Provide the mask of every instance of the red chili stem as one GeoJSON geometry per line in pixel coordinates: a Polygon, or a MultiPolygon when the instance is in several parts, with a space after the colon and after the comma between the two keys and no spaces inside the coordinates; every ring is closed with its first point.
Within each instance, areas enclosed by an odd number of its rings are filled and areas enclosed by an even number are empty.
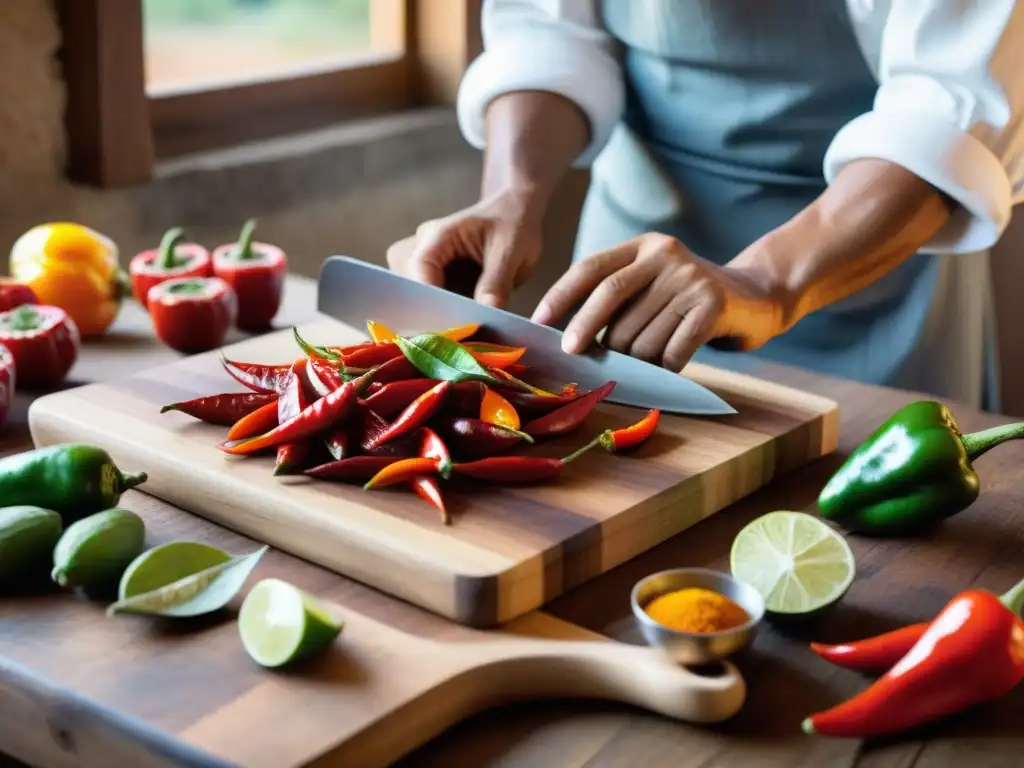
{"type": "Polygon", "coordinates": [[[383,456],[355,456],[319,465],[310,469],[305,470],[304,474],[324,480],[369,480],[384,468],[401,460],[401,457],[383,456]]]}
{"type": "Polygon", "coordinates": [[[412,478],[410,482],[417,495],[437,509],[440,513],[442,524],[447,525],[451,525],[451,520],[444,503],[441,491],[436,481],[433,477],[426,475],[420,475],[412,478]]]}
{"type": "Polygon", "coordinates": [[[278,407],[276,399],[238,420],[228,431],[227,436],[228,441],[244,440],[266,432],[278,426],[278,407]]]}
{"type": "Polygon", "coordinates": [[[263,406],[276,401],[279,396],[273,393],[242,392],[244,393],[227,393],[197,398],[192,400],[179,402],[163,406],[159,412],[179,411],[207,423],[223,426],[229,426],[263,406]]]}
{"type": "Polygon", "coordinates": [[[176,257],[176,246],[182,239],[184,235],[183,229],[179,227],[174,227],[165,233],[160,243],[157,259],[158,266],[166,270],[173,270],[181,264],[176,257]]]}
{"type": "Polygon", "coordinates": [[[451,382],[443,381],[437,384],[417,398],[405,408],[392,424],[383,432],[369,440],[368,451],[379,447],[405,434],[412,432],[424,424],[439,410],[451,386],[451,382]]]}
{"type": "Polygon", "coordinates": [[[553,478],[561,473],[565,465],[561,459],[541,457],[515,456],[498,456],[467,463],[455,463],[452,468],[454,473],[497,484],[527,484],[553,478]]]}
{"type": "Polygon", "coordinates": [[[221,449],[232,455],[246,455],[285,443],[297,441],[327,430],[347,415],[355,405],[358,396],[368,384],[373,372],[347,383],[341,388],[318,400],[293,418],[265,434],[237,445],[220,445],[221,449]]]}
{"type": "Polygon", "coordinates": [[[419,431],[421,439],[419,457],[434,459],[438,462],[439,471],[443,477],[447,478],[450,474],[452,463],[450,452],[444,442],[437,433],[427,427],[422,427],[419,431]]]}
{"type": "Polygon", "coordinates": [[[240,260],[252,260],[255,256],[252,247],[254,232],[257,223],[255,219],[248,219],[244,223],[237,242],[234,257],[240,260]]]}
{"type": "Polygon", "coordinates": [[[580,397],[572,402],[546,415],[532,421],[522,427],[522,431],[536,438],[541,437],[551,437],[565,435],[577,429],[597,406],[604,399],[611,393],[617,382],[611,381],[601,387],[580,397]]]}

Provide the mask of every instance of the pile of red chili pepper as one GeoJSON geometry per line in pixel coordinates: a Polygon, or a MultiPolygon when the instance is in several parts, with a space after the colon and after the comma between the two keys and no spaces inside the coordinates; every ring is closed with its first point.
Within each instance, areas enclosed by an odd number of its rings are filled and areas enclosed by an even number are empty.
{"type": "Polygon", "coordinates": [[[439,481],[461,478],[496,484],[529,484],[554,479],[571,462],[596,446],[613,453],[638,446],[654,433],[661,413],[652,409],[638,423],[603,432],[571,454],[561,458],[508,454],[512,449],[574,432],[614,389],[613,381],[591,391],[581,391],[571,382],[557,392],[544,391],[518,378],[529,370],[521,361],[527,349],[473,340],[481,329],[472,325],[405,338],[372,321],[367,323],[370,341],[345,347],[313,346],[294,331],[302,355],[288,364],[266,365],[220,358],[226,371],[249,391],[228,392],[164,406],[161,412],[180,411],[205,422],[230,427],[220,450],[233,456],[275,455],[275,474],[300,474],[324,480],[361,482],[367,490],[394,486],[407,487],[438,510],[445,525],[450,523],[439,481]]]}

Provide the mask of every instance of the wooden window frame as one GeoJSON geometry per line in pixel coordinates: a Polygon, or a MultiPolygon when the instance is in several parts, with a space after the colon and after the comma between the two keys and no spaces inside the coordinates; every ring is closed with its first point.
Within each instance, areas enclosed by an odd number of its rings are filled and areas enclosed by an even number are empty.
{"type": "Polygon", "coordinates": [[[403,52],[370,56],[342,68],[303,71],[283,78],[239,83],[203,90],[148,94],[145,85],[142,0],[57,0],[59,19],[64,34],[61,55],[67,89],[65,124],[68,141],[67,174],[75,182],[106,188],[138,185],[151,179],[157,159],[312,129],[350,119],[420,107],[453,104],[463,71],[482,48],[479,22],[482,0],[371,0],[371,34],[375,50],[403,52]]]}

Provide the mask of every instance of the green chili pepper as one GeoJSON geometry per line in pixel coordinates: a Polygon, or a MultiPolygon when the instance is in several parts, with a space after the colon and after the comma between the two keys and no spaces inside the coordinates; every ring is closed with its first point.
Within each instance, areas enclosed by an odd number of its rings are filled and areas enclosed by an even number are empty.
{"type": "Polygon", "coordinates": [[[918,401],[898,410],[864,443],[855,450],[821,491],[817,502],[822,516],[855,531],[884,534],[903,534],[935,524],[964,510],[976,500],[980,492],[980,480],[971,462],[989,450],[1006,441],[1024,437],[1024,423],[1002,425],[972,434],[963,434],[950,410],[943,404],[933,401],[918,401]]]}
{"type": "Polygon", "coordinates": [[[108,453],[101,448],[84,444],[58,444],[0,458],[0,496],[5,506],[26,505],[38,506],[58,512],[66,524],[91,514],[117,506],[121,496],[125,491],[147,481],[147,473],[127,474],[120,471],[108,453]]]}

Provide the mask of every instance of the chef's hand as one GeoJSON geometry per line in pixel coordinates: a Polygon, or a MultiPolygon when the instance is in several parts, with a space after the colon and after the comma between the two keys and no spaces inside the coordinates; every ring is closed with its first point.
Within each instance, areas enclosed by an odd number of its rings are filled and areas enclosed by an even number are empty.
{"type": "Polygon", "coordinates": [[[538,260],[541,248],[543,212],[527,194],[506,191],[483,199],[476,204],[443,218],[429,221],[419,226],[415,236],[396,243],[389,248],[387,255],[389,266],[393,271],[424,283],[445,287],[445,269],[458,260],[463,259],[474,261],[481,271],[473,295],[476,301],[496,307],[504,307],[512,291],[528,278],[538,260]]]}
{"type": "Polygon", "coordinates": [[[660,234],[647,234],[574,264],[544,296],[534,313],[534,322],[552,324],[581,302],[582,306],[566,327],[562,344],[566,352],[577,353],[586,348],[607,325],[602,342],[605,347],[678,371],[682,369],[699,347],[713,339],[727,339],[729,348],[755,349],[783,330],[784,306],[762,279],[752,271],[719,266],[699,258],[676,239],[660,234]]]}

